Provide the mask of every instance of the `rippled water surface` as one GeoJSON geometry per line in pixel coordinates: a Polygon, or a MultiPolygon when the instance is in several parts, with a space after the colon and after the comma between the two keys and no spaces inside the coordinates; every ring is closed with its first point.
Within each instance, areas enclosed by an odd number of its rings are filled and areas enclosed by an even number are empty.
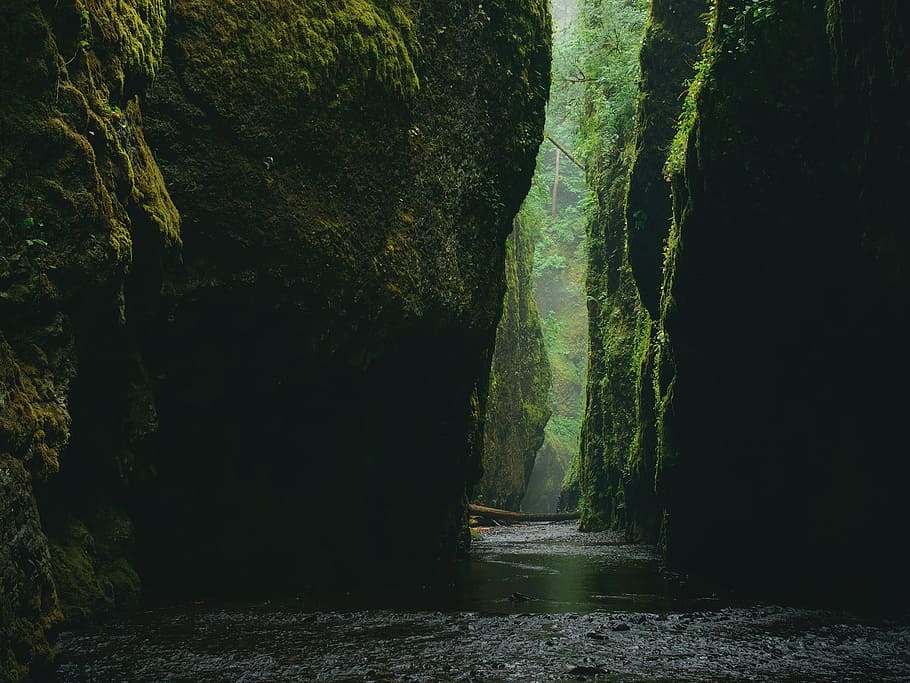
{"type": "Polygon", "coordinates": [[[456,587],[446,593],[407,596],[340,596],[284,602],[231,605],[200,604],[141,612],[62,634],[57,644],[62,653],[57,677],[62,681],[533,681],[570,680],[627,681],[831,681],[910,680],[910,618],[865,618],[855,614],[764,605],[730,606],[711,599],[676,598],[659,573],[652,548],[623,544],[612,534],[579,534],[570,523],[491,529],[475,547],[456,587]]]}

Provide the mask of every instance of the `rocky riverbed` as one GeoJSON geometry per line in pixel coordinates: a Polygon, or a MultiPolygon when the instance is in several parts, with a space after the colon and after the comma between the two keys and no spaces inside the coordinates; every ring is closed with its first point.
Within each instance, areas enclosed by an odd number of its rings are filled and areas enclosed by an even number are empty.
{"type": "Polygon", "coordinates": [[[910,679],[910,616],[866,616],[849,612],[760,604],[734,605],[712,597],[684,596],[661,575],[653,547],[625,544],[614,534],[581,534],[569,523],[496,528],[484,531],[454,586],[444,591],[425,591],[405,596],[398,594],[308,595],[295,600],[222,605],[205,603],[148,610],[60,634],[57,644],[62,653],[56,677],[62,682],[103,681],[533,681],[578,680],[617,681],[901,681],[910,679]]]}

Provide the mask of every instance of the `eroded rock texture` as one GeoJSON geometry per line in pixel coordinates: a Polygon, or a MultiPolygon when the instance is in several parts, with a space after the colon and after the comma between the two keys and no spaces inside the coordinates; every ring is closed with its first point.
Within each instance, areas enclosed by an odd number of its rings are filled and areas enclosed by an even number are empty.
{"type": "Polygon", "coordinates": [[[327,580],[372,580],[395,573],[395,560],[421,568],[443,566],[456,550],[465,491],[480,474],[480,426],[495,328],[502,302],[504,242],[529,180],[540,136],[549,77],[549,17],[544,3],[302,2],[205,2],[198,0],[78,0],[58,3],[12,0],[4,6],[0,52],[0,502],[0,671],[14,679],[48,654],[43,632],[64,615],[73,619],[137,600],[140,572],[147,590],[160,595],[261,592],[327,580]],[[407,535],[396,526],[402,501],[421,511],[407,535]]]}
{"type": "Polygon", "coordinates": [[[165,19],[164,2],[106,3],[42,3],[14,0],[5,4],[0,27],[4,37],[0,49],[0,365],[0,671],[12,681],[26,674],[29,661],[39,665],[50,655],[43,633],[64,615],[74,617],[99,605],[126,604],[134,600],[138,585],[126,551],[119,553],[116,569],[104,552],[113,545],[130,546],[132,531],[127,521],[112,537],[106,519],[121,516],[125,485],[132,476],[144,438],[156,420],[135,339],[164,257],[179,244],[179,218],[143,136],[137,95],[160,66],[165,19]]]}

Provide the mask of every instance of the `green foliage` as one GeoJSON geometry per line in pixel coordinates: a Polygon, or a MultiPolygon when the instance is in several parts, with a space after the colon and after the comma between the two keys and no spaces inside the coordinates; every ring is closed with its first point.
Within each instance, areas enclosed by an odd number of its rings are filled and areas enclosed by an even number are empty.
{"type": "MultiPolygon", "coordinates": [[[[584,88],[583,106],[576,111],[580,122],[577,146],[585,159],[592,197],[585,203],[588,267],[586,287],[589,319],[590,356],[586,407],[576,468],[583,527],[591,529],[622,525],[624,502],[622,483],[633,465],[637,432],[636,388],[640,363],[641,336],[647,334],[649,319],[642,308],[627,257],[625,214],[625,198],[632,153],[633,128],[639,71],[638,50],[646,16],[645,3],[631,0],[588,0],[583,4],[577,36],[581,56],[579,60],[584,88]]],[[[574,479],[567,478],[567,486],[574,486],[574,479]]]]}
{"type": "MultiPolygon", "coordinates": [[[[546,141],[539,157],[534,183],[522,211],[532,225],[535,242],[535,293],[542,315],[543,333],[554,377],[551,403],[553,414],[547,426],[545,444],[539,457],[556,462],[545,470],[548,481],[538,487],[573,489],[577,486],[577,456],[585,402],[585,388],[588,364],[588,304],[585,290],[586,262],[592,250],[599,253],[604,247],[604,236],[586,226],[597,219],[603,190],[625,172],[603,163],[605,159],[622,154],[631,126],[637,92],[638,46],[644,22],[644,2],[637,0],[586,0],[557,19],[558,30],[554,40],[553,83],[546,125],[549,134],[571,150],[588,166],[587,176],[563,155],[559,169],[559,183],[554,201],[554,183],[556,176],[556,151],[546,141]]],[[[533,480],[528,498],[536,491],[533,480]]]]}
{"type": "MultiPolygon", "coordinates": [[[[562,156],[555,214],[553,216],[553,185],[555,177],[555,148],[545,141],[538,158],[537,169],[530,192],[522,209],[522,215],[531,227],[535,242],[534,290],[541,316],[543,337],[553,376],[553,383],[548,399],[552,415],[546,427],[545,442],[538,455],[538,464],[523,505],[528,510],[548,511],[555,508],[562,481],[577,449],[584,399],[583,390],[587,359],[586,329],[587,321],[583,290],[585,267],[585,249],[584,220],[581,205],[587,191],[582,172],[562,156]]],[[[560,122],[551,101],[547,125],[551,135],[570,144],[573,138],[571,121],[560,122]]]]}
{"type": "Polygon", "coordinates": [[[302,96],[308,101],[336,99],[335,106],[356,96],[366,85],[378,83],[386,89],[406,97],[414,94],[419,86],[414,64],[417,48],[412,9],[408,1],[374,2],[370,0],[346,0],[330,5],[310,0],[279,1],[259,0],[252,5],[234,0],[217,4],[204,0],[187,0],[175,6],[175,23],[186,30],[177,36],[176,44],[189,62],[194,77],[220,86],[209,90],[215,105],[223,116],[263,110],[297,116],[302,96]],[[204,32],[206,40],[195,39],[204,32]]]}
{"type": "MultiPolygon", "coordinates": [[[[664,172],[667,179],[674,174],[681,171],[685,162],[685,152],[691,130],[695,121],[697,99],[708,77],[710,64],[716,52],[716,45],[712,37],[715,33],[716,23],[716,15],[712,10],[701,15],[707,29],[707,38],[703,44],[701,56],[695,64],[693,76],[685,84],[685,96],[676,127],[676,133],[671,143],[664,172]]],[[[708,3],[713,6],[713,1],[708,3]]]]}
{"type": "Polygon", "coordinates": [[[86,9],[82,9],[80,13],[80,39],[79,44],[82,49],[87,50],[91,48],[92,30],[90,12],[86,9]]]}
{"type": "Polygon", "coordinates": [[[638,51],[645,20],[645,3],[640,0],[589,0],[582,5],[582,17],[577,33],[581,53],[580,64],[584,77],[585,90],[584,111],[580,118],[579,152],[592,162],[598,155],[608,153],[623,146],[633,119],[638,89],[637,85],[639,72],[638,51]]]}

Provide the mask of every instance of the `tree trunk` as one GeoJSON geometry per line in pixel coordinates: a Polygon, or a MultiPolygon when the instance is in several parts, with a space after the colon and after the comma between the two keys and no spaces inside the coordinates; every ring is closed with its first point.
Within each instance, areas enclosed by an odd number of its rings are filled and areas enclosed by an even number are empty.
{"type": "Polygon", "coordinates": [[[468,504],[468,511],[471,515],[497,522],[504,523],[535,522],[560,521],[565,521],[579,519],[579,512],[563,513],[529,513],[509,511],[471,504],[468,504]]]}
{"type": "Polygon", "coordinates": [[[560,179],[560,165],[561,151],[558,147],[556,151],[555,172],[552,194],[551,211],[551,217],[555,219],[557,215],[557,199],[558,187],[560,179]]]}

